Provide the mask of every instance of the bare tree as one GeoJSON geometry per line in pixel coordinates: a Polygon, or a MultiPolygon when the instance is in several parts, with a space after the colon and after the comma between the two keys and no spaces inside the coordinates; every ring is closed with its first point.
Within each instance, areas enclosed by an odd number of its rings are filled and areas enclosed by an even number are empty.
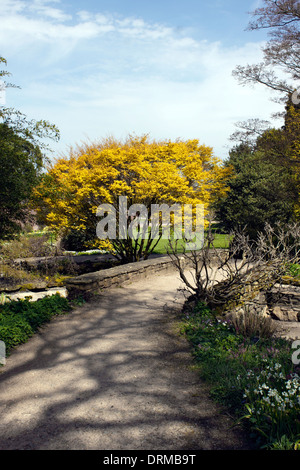
{"type": "MultiPolygon", "coordinates": [[[[272,100],[279,103],[286,103],[288,99],[299,89],[300,71],[300,4],[299,0],[264,0],[264,6],[255,10],[252,14],[253,19],[250,22],[247,29],[252,31],[264,29],[268,30],[270,39],[262,49],[263,55],[263,59],[260,63],[243,66],[238,65],[233,72],[233,77],[234,75],[242,86],[260,84],[275,92],[272,100]]],[[[267,122],[255,119],[246,123],[237,123],[237,127],[242,129],[231,136],[231,140],[242,142],[246,141],[251,143],[251,138],[258,135],[257,130],[260,132],[264,127],[266,131],[267,122]]],[[[272,115],[273,119],[281,118],[285,115],[284,111],[272,115]]]]}
{"type": "Polygon", "coordinates": [[[252,300],[261,291],[269,292],[278,283],[280,284],[289,264],[299,262],[300,246],[300,224],[293,223],[285,227],[279,225],[275,227],[266,224],[265,230],[260,233],[256,241],[251,241],[243,230],[233,232],[229,235],[230,241],[230,248],[226,250],[215,248],[215,236],[210,226],[205,235],[202,249],[198,250],[184,251],[183,254],[178,254],[176,244],[170,241],[169,248],[169,255],[172,259],[186,288],[194,299],[207,303],[210,307],[224,311],[234,308],[237,304],[252,300]]]}
{"type": "Polygon", "coordinates": [[[244,67],[238,66],[233,73],[239,79],[242,84],[253,83],[260,83],[274,90],[284,94],[284,102],[288,94],[293,92],[297,86],[297,82],[300,78],[300,4],[299,0],[264,0],[264,6],[255,10],[252,14],[254,20],[249,23],[248,30],[269,29],[270,41],[262,48],[263,54],[263,62],[253,65],[248,65],[244,67]],[[274,67],[285,74],[286,79],[280,78],[275,72],[274,67]]]}
{"type": "Polygon", "coordinates": [[[271,125],[269,121],[265,120],[261,120],[257,118],[251,119],[250,120],[238,122],[234,125],[239,129],[230,136],[229,140],[237,142],[241,144],[246,145],[253,149],[255,149],[257,138],[262,137],[265,132],[270,129],[271,125]]]}

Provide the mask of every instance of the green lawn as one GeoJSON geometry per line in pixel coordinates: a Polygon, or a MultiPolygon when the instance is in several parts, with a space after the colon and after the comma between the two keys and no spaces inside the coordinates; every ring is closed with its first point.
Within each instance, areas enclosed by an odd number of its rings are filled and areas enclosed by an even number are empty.
{"type": "MultiPolygon", "coordinates": [[[[226,234],[215,234],[215,239],[214,244],[215,248],[228,248],[229,242],[228,235],[226,234]]],[[[160,254],[166,254],[169,244],[169,240],[160,240],[154,250],[153,253],[160,254]]],[[[177,249],[178,247],[178,252],[182,252],[184,244],[183,240],[178,240],[177,249]]]]}

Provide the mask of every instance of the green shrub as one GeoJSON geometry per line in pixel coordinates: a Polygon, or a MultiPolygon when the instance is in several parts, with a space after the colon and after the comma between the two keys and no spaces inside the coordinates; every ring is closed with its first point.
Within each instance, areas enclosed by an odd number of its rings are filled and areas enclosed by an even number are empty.
{"type": "Polygon", "coordinates": [[[86,250],[88,243],[95,239],[95,230],[81,230],[71,229],[69,233],[64,236],[61,243],[63,247],[66,251],[75,251],[77,252],[86,250]]]}
{"type": "Polygon", "coordinates": [[[21,318],[17,316],[10,316],[0,321],[0,339],[4,342],[6,347],[6,351],[9,352],[11,349],[19,344],[24,343],[33,335],[33,330],[26,320],[21,318]]]}
{"type": "Polygon", "coordinates": [[[0,305],[0,339],[5,343],[7,352],[19,344],[26,342],[38,329],[41,325],[49,321],[55,315],[62,314],[70,311],[71,307],[68,300],[58,294],[56,294],[51,296],[45,297],[34,302],[32,302],[28,299],[20,300],[16,300],[0,305]]]}

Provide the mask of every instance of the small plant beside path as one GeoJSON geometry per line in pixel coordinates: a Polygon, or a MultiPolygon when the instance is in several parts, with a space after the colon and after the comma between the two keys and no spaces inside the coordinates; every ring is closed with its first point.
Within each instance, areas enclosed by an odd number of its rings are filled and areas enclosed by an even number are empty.
{"type": "Polygon", "coordinates": [[[22,300],[14,300],[0,305],[0,340],[5,343],[6,353],[9,354],[12,349],[20,344],[24,343],[38,331],[39,327],[48,322],[56,315],[69,313],[72,307],[68,299],[62,297],[58,294],[45,297],[32,303],[29,298],[22,300]]]}
{"type": "Polygon", "coordinates": [[[186,307],[183,312],[182,325],[182,331],[189,340],[195,360],[195,366],[199,371],[201,375],[210,385],[211,396],[218,402],[225,406],[238,422],[244,424],[260,448],[288,450],[300,450],[300,367],[292,362],[292,353],[291,342],[271,334],[263,323],[258,327],[257,323],[253,323],[255,328],[242,330],[228,320],[218,318],[204,303],[197,302],[193,307],[186,307]]]}

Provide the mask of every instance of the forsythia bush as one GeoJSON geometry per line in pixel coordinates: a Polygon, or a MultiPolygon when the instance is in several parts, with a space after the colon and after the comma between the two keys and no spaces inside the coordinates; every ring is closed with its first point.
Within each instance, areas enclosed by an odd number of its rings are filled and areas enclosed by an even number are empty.
{"type": "Polygon", "coordinates": [[[225,180],[231,170],[222,167],[220,160],[214,157],[212,148],[200,145],[198,140],[157,142],[149,140],[147,136],[137,137],[129,136],[123,143],[111,138],[107,139],[98,144],[84,146],[70,152],[70,156],[59,159],[50,167],[35,191],[35,206],[39,216],[51,229],[66,232],[73,230],[90,232],[93,246],[109,247],[109,242],[96,240],[96,226],[100,219],[96,215],[97,207],[104,202],[117,207],[119,196],[127,196],[129,206],[138,203],[150,208],[151,204],[195,204],[203,203],[206,208],[217,197],[225,191],[225,180]]]}

